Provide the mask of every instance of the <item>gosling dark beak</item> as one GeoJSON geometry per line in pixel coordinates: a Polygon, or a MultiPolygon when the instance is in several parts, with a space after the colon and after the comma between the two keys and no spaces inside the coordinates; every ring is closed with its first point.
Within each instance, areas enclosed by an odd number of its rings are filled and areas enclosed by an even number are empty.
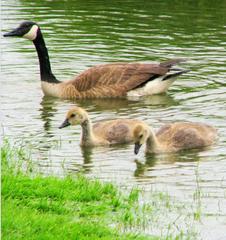
{"type": "Polygon", "coordinates": [[[17,28],[8,33],[6,33],[2,36],[7,37],[13,37],[14,36],[21,37],[26,33],[25,29],[21,28],[17,28]]]}
{"type": "Polygon", "coordinates": [[[139,150],[142,145],[143,144],[141,144],[138,142],[136,142],[134,148],[134,153],[137,154],[139,153],[139,150]]]}
{"type": "Polygon", "coordinates": [[[61,129],[70,125],[71,125],[68,120],[69,119],[65,119],[65,120],[59,127],[59,129],[61,129]]]}

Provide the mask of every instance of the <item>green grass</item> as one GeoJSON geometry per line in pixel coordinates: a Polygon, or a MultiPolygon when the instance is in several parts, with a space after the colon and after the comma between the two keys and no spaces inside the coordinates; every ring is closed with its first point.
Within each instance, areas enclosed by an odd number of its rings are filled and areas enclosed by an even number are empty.
{"type": "Polygon", "coordinates": [[[158,239],[160,238],[149,236],[142,236],[139,234],[125,232],[128,226],[131,226],[137,222],[136,210],[138,206],[139,191],[134,190],[128,195],[122,194],[115,186],[110,183],[102,183],[97,180],[89,180],[82,176],[71,177],[71,176],[61,179],[54,177],[44,177],[33,174],[33,168],[23,148],[13,147],[6,141],[1,149],[2,171],[2,239],[55,239],[77,239],[81,240],[86,239],[129,239],[135,239],[139,240],[146,239],[158,239]]]}

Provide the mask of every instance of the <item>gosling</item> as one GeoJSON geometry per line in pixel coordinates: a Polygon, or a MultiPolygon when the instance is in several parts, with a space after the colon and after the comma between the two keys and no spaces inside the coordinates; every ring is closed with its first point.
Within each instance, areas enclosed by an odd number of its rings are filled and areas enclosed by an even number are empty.
{"type": "Polygon", "coordinates": [[[88,114],[83,108],[78,107],[74,107],[69,110],[64,121],[59,128],[61,129],[70,125],[81,125],[82,129],[81,139],[80,144],[82,146],[94,146],[107,145],[116,144],[133,143],[133,133],[135,129],[138,125],[142,125],[148,127],[145,123],[139,120],[133,119],[119,119],[103,121],[92,124],[88,114]]]}
{"type": "Polygon", "coordinates": [[[134,130],[133,134],[134,142],[135,142],[134,153],[138,154],[140,147],[146,142],[146,148],[145,153],[164,153],[177,152],[182,150],[203,148],[212,144],[215,142],[217,135],[216,129],[211,126],[205,124],[188,122],[177,122],[175,123],[165,125],[159,129],[157,133],[155,134],[152,128],[142,124],[137,126],[134,130]]]}

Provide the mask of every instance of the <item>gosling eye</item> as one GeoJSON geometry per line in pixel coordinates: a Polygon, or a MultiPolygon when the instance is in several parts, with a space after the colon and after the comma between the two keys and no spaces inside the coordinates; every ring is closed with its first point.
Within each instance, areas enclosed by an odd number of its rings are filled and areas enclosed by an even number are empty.
{"type": "Polygon", "coordinates": [[[76,116],[74,113],[73,114],[72,113],[70,117],[73,118],[76,116]]]}
{"type": "Polygon", "coordinates": [[[139,136],[140,140],[143,136],[143,134],[142,134],[139,136]]]}

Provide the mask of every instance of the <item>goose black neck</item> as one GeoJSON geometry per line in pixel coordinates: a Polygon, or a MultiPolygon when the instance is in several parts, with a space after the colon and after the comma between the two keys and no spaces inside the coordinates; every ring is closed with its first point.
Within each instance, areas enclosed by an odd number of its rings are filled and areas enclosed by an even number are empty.
{"type": "Polygon", "coordinates": [[[41,81],[43,81],[51,83],[59,83],[59,82],[53,74],[51,70],[51,67],[49,59],[48,51],[45,44],[44,39],[42,35],[41,30],[39,29],[35,40],[33,40],[34,45],[35,45],[39,60],[40,69],[40,73],[41,81]]]}

